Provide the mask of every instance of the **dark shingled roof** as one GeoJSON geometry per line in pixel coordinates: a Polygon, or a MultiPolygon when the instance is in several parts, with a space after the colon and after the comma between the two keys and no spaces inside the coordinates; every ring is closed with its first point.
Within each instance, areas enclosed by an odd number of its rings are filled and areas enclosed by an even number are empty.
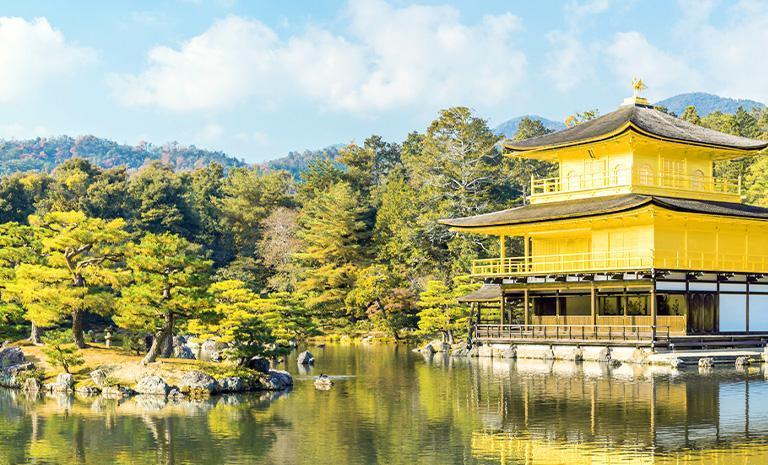
{"type": "Polygon", "coordinates": [[[592,198],[534,204],[501,211],[468,217],[451,219],[440,219],[440,223],[453,227],[466,228],[511,225],[576,218],[626,211],[648,205],[655,205],[669,210],[694,213],[768,220],[768,209],[746,204],[634,194],[625,194],[592,198]]]}
{"type": "Polygon", "coordinates": [[[587,140],[598,139],[602,136],[608,136],[621,129],[628,123],[653,136],[696,144],[742,150],[759,150],[768,146],[768,141],[755,140],[727,134],[692,124],[647,106],[634,104],[621,106],[617,110],[590,121],[553,133],[520,141],[505,140],[504,146],[514,151],[526,151],[550,147],[558,147],[574,145],[587,140]]]}
{"type": "Polygon", "coordinates": [[[499,284],[483,284],[480,288],[472,292],[457,299],[459,303],[480,302],[487,302],[500,301],[501,295],[501,289],[499,284]]]}

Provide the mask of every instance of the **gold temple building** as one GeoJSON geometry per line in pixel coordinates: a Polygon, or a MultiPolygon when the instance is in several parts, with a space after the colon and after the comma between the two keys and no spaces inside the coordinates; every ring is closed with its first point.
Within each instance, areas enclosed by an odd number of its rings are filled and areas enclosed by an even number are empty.
{"type": "Polygon", "coordinates": [[[500,256],[474,261],[470,275],[485,284],[480,290],[461,299],[474,304],[470,330],[472,339],[496,343],[535,340],[579,342],[610,341],[654,345],[668,344],[699,346],[763,345],[768,338],[768,208],[743,204],[741,180],[714,177],[714,162],[756,155],[768,146],[768,142],[739,137],[700,127],[654,109],[646,99],[634,95],[613,112],[558,132],[520,141],[504,141],[505,155],[557,163],[558,177],[532,180],[528,205],[470,217],[440,220],[457,232],[497,236],[500,241],[500,256]],[[522,241],[521,256],[507,256],[512,237],[522,241]]]}

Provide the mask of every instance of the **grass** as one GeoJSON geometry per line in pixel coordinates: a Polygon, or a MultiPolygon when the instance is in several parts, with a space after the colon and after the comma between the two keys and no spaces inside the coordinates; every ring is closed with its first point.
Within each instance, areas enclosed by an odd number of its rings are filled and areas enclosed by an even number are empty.
{"type": "MultiPolygon", "coordinates": [[[[84,364],[70,369],[77,383],[88,386],[90,382],[90,372],[98,368],[106,369],[114,383],[129,386],[135,384],[141,377],[149,375],[158,375],[170,384],[176,384],[183,373],[194,370],[202,371],[216,378],[221,378],[227,376],[242,376],[250,374],[228,363],[217,363],[183,359],[160,359],[156,362],[143,367],[140,363],[143,356],[138,356],[120,347],[107,348],[104,344],[90,343],[88,347],[79,351],[84,360],[84,364]]],[[[29,361],[35,363],[36,367],[45,373],[45,382],[49,382],[64,371],[59,367],[53,367],[46,360],[41,347],[32,345],[24,340],[15,344],[20,347],[29,361]]]]}

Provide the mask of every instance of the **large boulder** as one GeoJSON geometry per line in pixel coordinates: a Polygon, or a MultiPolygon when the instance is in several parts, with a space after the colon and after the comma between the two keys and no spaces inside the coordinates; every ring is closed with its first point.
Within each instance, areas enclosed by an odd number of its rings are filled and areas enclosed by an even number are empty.
{"type": "Polygon", "coordinates": [[[226,377],[228,378],[219,379],[217,382],[221,391],[222,392],[227,393],[244,392],[246,385],[242,378],[238,377],[226,377]]]}
{"type": "Polygon", "coordinates": [[[4,347],[0,349],[0,369],[22,364],[26,361],[25,357],[21,349],[17,347],[4,347]]]}
{"type": "Polygon", "coordinates": [[[133,389],[137,393],[142,394],[161,395],[166,396],[170,390],[170,386],[160,377],[155,375],[151,375],[140,379],[133,389]]]}
{"type": "Polygon", "coordinates": [[[315,358],[314,357],[309,351],[305,351],[300,353],[297,359],[298,364],[301,365],[314,365],[315,358]]]}
{"type": "Polygon", "coordinates": [[[262,373],[268,373],[270,369],[270,364],[269,360],[263,357],[256,356],[252,358],[246,362],[246,367],[262,373]]]}
{"type": "Polygon", "coordinates": [[[224,343],[212,340],[206,340],[201,344],[200,348],[200,352],[199,359],[206,361],[221,361],[223,358],[222,353],[228,346],[224,343]]]}
{"type": "Polygon", "coordinates": [[[191,371],[185,373],[179,382],[178,387],[182,393],[211,394],[219,391],[219,386],[216,380],[211,376],[205,373],[198,371],[191,371]]]}
{"type": "Polygon", "coordinates": [[[186,345],[176,345],[173,349],[173,357],[181,359],[195,359],[195,355],[190,347],[186,345]]]}
{"type": "Polygon", "coordinates": [[[43,387],[41,381],[34,377],[28,377],[20,386],[22,390],[27,392],[34,393],[41,391],[43,387]]]}
{"type": "Polygon", "coordinates": [[[268,390],[281,390],[286,389],[293,386],[293,380],[291,376],[288,372],[279,370],[270,370],[268,374],[267,378],[264,383],[264,388],[268,390]]]}
{"type": "Polygon", "coordinates": [[[96,387],[103,389],[109,385],[109,376],[107,371],[103,369],[97,369],[90,372],[90,377],[96,387]]]}
{"type": "Polygon", "coordinates": [[[46,386],[47,389],[53,392],[72,392],[74,389],[74,379],[72,374],[66,373],[60,373],[57,377],[55,382],[47,385],[46,386]]]}

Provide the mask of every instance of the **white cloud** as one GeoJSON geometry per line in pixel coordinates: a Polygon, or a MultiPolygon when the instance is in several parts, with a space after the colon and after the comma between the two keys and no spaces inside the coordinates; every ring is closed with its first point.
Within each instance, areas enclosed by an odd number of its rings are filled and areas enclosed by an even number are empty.
{"type": "Polygon", "coordinates": [[[213,141],[218,139],[225,133],[224,128],[220,124],[216,123],[208,123],[199,131],[197,135],[197,139],[204,142],[213,141]]]}
{"type": "Polygon", "coordinates": [[[232,16],[216,22],[206,31],[175,48],[157,47],[150,50],[148,68],[140,74],[114,75],[109,80],[119,101],[128,105],[151,105],[174,110],[194,110],[224,107],[254,97],[271,104],[278,98],[310,98],[323,108],[360,112],[406,106],[467,104],[480,105],[495,103],[511,97],[526,75],[526,56],[514,47],[513,36],[521,28],[520,19],[510,13],[483,17],[476,25],[462,22],[458,10],[449,6],[421,6],[395,7],[381,0],[351,1],[344,15],[349,31],[342,36],[317,27],[308,27],[303,33],[281,40],[274,31],[258,21],[232,16]]]}
{"type": "Polygon", "coordinates": [[[670,54],[652,45],[642,33],[635,31],[616,33],[612,42],[606,47],[605,52],[612,70],[618,81],[629,89],[631,81],[635,76],[641,78],[650,85],[648,94],[652,99],[661,98],[678,92],[689,91],[700,83],[699,74],[689,66],[684,58],[670,54]]]}
{"type": "Polygon", "coordinates": [[[44,137],[50,135],[50,131],[44,126],[36,126],[32,127],[16,122],[17,123],[0,124],[0,139],[7,139],[11,140],[15,139],[19,140],[24,139],[31,139],[37,137],[44,137]]]}
{"type": "Polygon", "coordinates": [[[706,77],[707,90],[713,92],[732,97],[751,98],[768,102],[768,82],[765,77],[768,73],[768,60],[764,59],[768,42],[768,3],[761,1],[743,0],[719,13],[716,23],[711,18],[715,11],[711,5],[701,8],[686,8],[687,4],[683,3],[681,8],[685,15],[678,25],[677,33],[682,42],[687,45],[685,50],[690,63],[695,63],[706,77]]]}
{"type": "Polygon", "coordinates": [[[7,102],[24,98],[49,82],[59,80],[62,74],[69,73],[78,67],[95,59],[95,52],[90,49],[76,46],[66,42],[62,33],[52,27],[44,17],[30,21],[17,17],[0,17],[0,80],[0,101],[7,102]]]}

